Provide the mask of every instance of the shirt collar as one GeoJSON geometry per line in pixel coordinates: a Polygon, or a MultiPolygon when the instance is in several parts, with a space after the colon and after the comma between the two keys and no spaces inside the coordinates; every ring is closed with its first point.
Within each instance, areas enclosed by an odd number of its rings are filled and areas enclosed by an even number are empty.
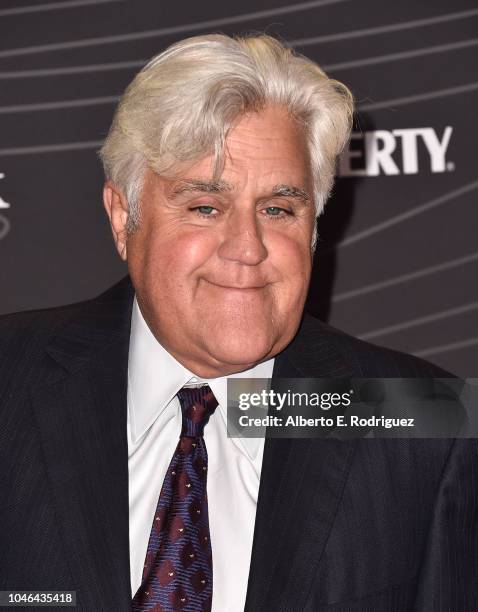
{"type": "MultiPolygon", "coordinates": [[[[133,303],[130,338],[128,366],[128,405],[132,442],[136,443],[153,423],[181,388],[186,385],[203,382],[209,384],[219,404],[218,408],[225,425],[227,421],[227,376],[213,379],[201,379],[178,362],[157,340],[144,319],[135,296],[133,303]]],[[[263,447],[262,440],[258,438],[231,438],[237,447],[253,461],[257,460],[263,447]]],[[[275,359],[270,359],[248,370],[230,375],[229,378],[271,378],[275,359]]]]}

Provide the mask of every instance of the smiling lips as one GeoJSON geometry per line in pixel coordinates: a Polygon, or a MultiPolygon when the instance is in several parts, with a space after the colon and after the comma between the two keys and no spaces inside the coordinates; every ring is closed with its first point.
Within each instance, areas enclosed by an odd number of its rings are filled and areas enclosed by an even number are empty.
{"type": "Polygon", "coordinates": [[[244,286],[238,285],[228,285],[220,283],[209,281],[205,279],[207,283],[219,288],[233,290],[240,290],[244,291],[249,290],[259,290],[264,288],[270,283],[266,283],[259,285],[248,285],[244,286]]]}

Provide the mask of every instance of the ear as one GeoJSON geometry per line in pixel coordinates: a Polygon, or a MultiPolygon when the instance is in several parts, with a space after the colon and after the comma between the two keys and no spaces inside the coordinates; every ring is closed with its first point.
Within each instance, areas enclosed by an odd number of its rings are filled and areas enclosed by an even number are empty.
{"type": "Polygon", "coordinates": [[[109,219],[116,247],[121,258],[125,261],[127,260],[127,233],[126,228],[128,217],[128,203],[122,192],[109,180],[105,184],[103,190],[103,203],[109,219]]]}

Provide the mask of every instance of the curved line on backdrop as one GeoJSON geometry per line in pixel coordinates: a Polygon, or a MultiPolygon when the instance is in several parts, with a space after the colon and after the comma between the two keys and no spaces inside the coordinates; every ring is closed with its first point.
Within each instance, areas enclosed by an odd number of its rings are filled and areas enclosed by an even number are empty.
{"type": "MultiPolygon", "coordinates": [[[[374,103],[361,104],[358,108],[359,111],[387,108],[417,102],[469,92],[478,89],[478,82],[476,82],[455,87],[429,92],[422,94],[417,94],[400,98],[374,103]]],[[[46,153],[97,148],[102,147],[103,141],[85,141],[81,142],[76,142],[16,147],[0,148],[0,157],[15,155],[46,153]]]]}
{"type": "Polygon", "coordinates": [[[422,56],[470,47],[478,44],[478,38],[461,41],[440,45],[436,45],[423,48],[387,54],[332,64],[326,65],[323,68],[328,71],[335,71],[380,64],[404,59],[404,60],[422,56]]]}
{"type": "Polygon", "coordinates": [[[478,180],[466,184],[461,187],[410,209],[403,213],[394,216],[384,221],[374,225],[362,231],[352,235],[337,243],[333,248],[345,247],[369,237],[429,210],[446,203],[474,190],[478,189],[478,180]]]}
{"type": "Polygon", "coordinates": [[[9,233],[10,229],[10,223],[6,217],[0,214],[0,240],[1,240],[9,233]]]}
{"type": "Polygon", "coordinates": [[[382,101],[360,104],[358,110],[361,111],[377,110],[386,108],[390,110],[394,107],[408,104],[418,102],[464,93],[467,93],[478,89],[478,81],[449,88],[423,93],[382,101]]]}
{"type": "MultiPolygon", "coordinates": [[[[302,39],[287,42],[291,46],[301,46],[354,38],[421,27],[478,15],[478,9],[467,10],[433,17],[372,28],[302,39]]],[[[0,72],[0,79],[9,79],[54,76],[125,69],[141,67],[147,63],[147,59],[135,60],[75,66],[0,72]]],[[[333,65],[324,66],[324,70],[341,69],[333,65]]],[[[403,53],[415,53],[413,51],[403,53]]]]}
{"type": "Polygon", "coordinates": [[[421,350],[412,352],[412,354],[418,357],[425,357],[436,354],[449,352],[451,351],[478,345],[478,337],[474,337],[465,340],[436,346],[421,350]]]}
{"type": "Polygon", "coordinates": [[[334,303],[341,302],[368,294],[397,285],[437,273],[442,272],[477,261],[478,261],[478,251],[468,255],[431,266],[426,267],[404,274],[354,289],[338,293],[332,296],[331,301],[334,303]]]}
{"type": "Polygon", "coordinates": [[[351,0],[313,0],[306,2],[302,2],[287,6],[261,10],[233,16],[202,21],[188,24],[184,24],[146,31],[89,38],[84,39],[9,49],[0,51],[0,58],[52,51],[87,47],[91,46],[151,38],[186,32],[190,32],[252,20],[292,13],[349,1],[351,0]]]}
{"type": "MultiPolygon", "coordinates": [[[[323,66],[323,69],[332,71],[358,67],[418,57],[426,55],[460,49],[472,46],[478,45],[478,38],[474,39],[462,41],[397,53],[378,56],[323,66]]],[[[31,112],[67,108],[71,108],[104,104],[114,103],[119,100],[119,96],[103,96],[90,98],[24,104],[0,106],[0,114],[31,112]]],[[[361,107],[362,110],[368,110],[381,107],[373,103],[361,107]]],[[[430,92],[418,95],[430,96],[430,92]]],[[[383,104],[379,102],[378,105],[383,104]]]]}
{"type": "Polygon", "coordinates": [[[47,102],[27,104],[3,106],[0,106],[0,114],[21,113],[25,112],[54,110],[57,109],[81,107],[115,103],[119,100],[119,96],[105,96],[99,97],[81,99],[66,100],[51,102],[47,102]]]}
{"type": "Polygon", "coordinates": [[[460,306],[437,312],[427,315],[412,319],[388,326],[376,329],[372,331],[361,334],[357,334],[359,338],[367,341],[371,339],[391,334],[396,332],[430,323],[478,309],[478,302],[472,302],[472,303],[460,305],[460,306]]]}
{"type": "Polygon", "coordinates": [[[21,147],[17,147],[0,149],[0,157],[3,157],[15,155],[21,155],[45,153],[52,153],[70,151],[94,149],[99,149],[102,145],[104,141],[84,141],[82,142],[77,142],[63,143],[44,145],[36,145],[21,147]]]}
{"type": "Polygon", "coordinates": [[[332,34],[293,40],[288,43],[292,46],[305,46],[339,41],[367,36],[389,33],[421,27],[471,17],[478,15],[478,8],[461,11],[414,20],[379,26],[332,34]]]}
{"type": "Polygon", "coordinates": [[[69,1],[49,3],[11,8],[0,9],[0,17],[1,17],[40,12],[73,8],[89,5],[94,5],[115,2],[123,2],[126,0],[69,0],[69,1]]]}
{"type": "Polygon", "coordinates": [[[93,72],[98,72],[114,70],[119,70],[142,67],[148,62],[145,58],[140,60],[136,60],[84,65],[53,68],[25,70],[13,71],[6,71],[0,72],[0,79],[14,79],[36,77],[43,77],[63,75],[69,75],[93,72]]]}

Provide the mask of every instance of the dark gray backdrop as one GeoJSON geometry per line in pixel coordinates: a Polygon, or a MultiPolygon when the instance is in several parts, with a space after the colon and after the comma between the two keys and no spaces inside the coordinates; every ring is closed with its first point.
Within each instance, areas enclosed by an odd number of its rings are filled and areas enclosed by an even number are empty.
{"type": "Polygon", "coordinates": [[[74,0],[64,1],[0,0],[0,313],[58,305],[95,295],[124,275],[125,269],[116,255],[101,202],[102,173],[96,154],[109,126],[116,99],[143,63],[175,40],[194,34],[219,31],[230,34],[263,30],[279,36],[323,65],[330,75],[345,82],[354,93],[360,106],[350,153],[344,156],[334,195],[319,222],[319,245],[307,309],[335,326],[374,342],[418,354],[462,376],[476,376],[478,351],[478,282],[476,135],[478,8],[473,0],[320,0],[290,4],[283,0],[202,3],[149,0],[74,0]]]}

